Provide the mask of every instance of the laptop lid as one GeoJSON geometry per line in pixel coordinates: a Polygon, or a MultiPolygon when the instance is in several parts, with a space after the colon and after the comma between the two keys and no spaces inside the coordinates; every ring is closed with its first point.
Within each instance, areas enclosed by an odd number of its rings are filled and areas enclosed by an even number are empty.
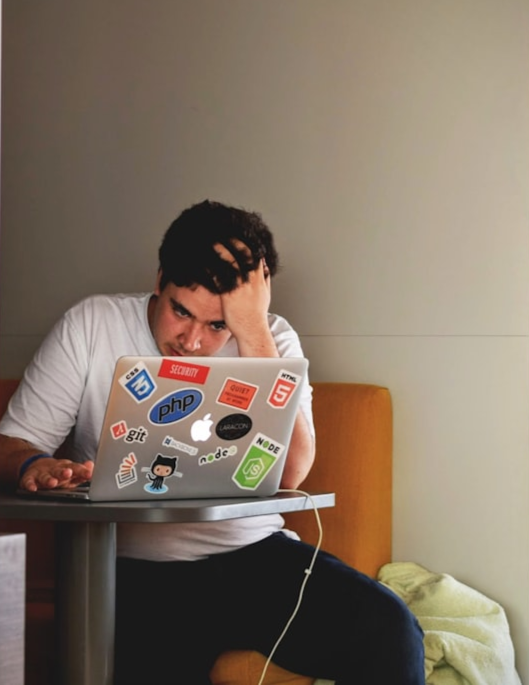
{"type": "Polygon", "coordinates": [[[88,496],[70,491],[54,491],[51,496],[82,497],[95,501],[145,500],[193,498],[267,496],[276,493],[280,482],[301,394],[301,387],[309,366],[306,358],[154,357],[126,356],[117,360],[88,496]]]}

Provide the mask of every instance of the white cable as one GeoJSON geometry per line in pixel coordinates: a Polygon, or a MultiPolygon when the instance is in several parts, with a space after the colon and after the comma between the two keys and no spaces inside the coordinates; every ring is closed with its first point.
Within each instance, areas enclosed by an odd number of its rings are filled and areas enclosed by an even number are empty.
{"type": "Polygon", "coordinates": [[[311,495],[304,491],[293,489],[281,489],[277,492],[288,493],[295,493],[300,494],[308,498],[312,505],[319,531],[319,535],[309,567],[304,570],[305,577],[302,582],[296,605],[292,613],[270,653],[264,665],[258,685],[262,685],[265,675],[274,654],[283,638],[288,630],[298,611],[302,600],[306,584],[311,574],[316,558],[321,546],[323,535],[323,531],[318,510],[311,495]]]}

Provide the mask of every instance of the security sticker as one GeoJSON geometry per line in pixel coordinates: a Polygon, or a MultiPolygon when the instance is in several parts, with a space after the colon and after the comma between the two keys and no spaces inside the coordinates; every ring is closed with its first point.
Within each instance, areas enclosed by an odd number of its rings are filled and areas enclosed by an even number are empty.
{"type": "Polygon", "coordinates": [[[187,381],[199,384],[205,384],[211,367],[186,362],[176,361],[172,359],[163,358],[158,374],[159,377],[182,381],[187,381]]]}
{"type": "Polygon", "coordinates": [[[139,362],[122,376],[119,378],[119,382],[122,386],[132,397],[137,403],[141,403],[150,397],[156,389],[156,384],[148,370],[143,362],[139,362]]]}
{"type": "Polygon", "coordinates": [[[125,457],[123,459],[120,464],[119,469],[115,476],[118,488],[121,489],[134,483],[138,480],[138,476],[136,468],[137,460],[135,454],[131,452],[125,457]]]}
{"type": "Polygon", "coordinates": [[[258,386],[253,385],[246,382],[231,378],[227,378],[217,398],[217,403],[223,404],[235,407],[241,410],[247,410],[249,409],[258,390],[258,386]]]}
{"type": "Polygon", "coordinates": [[[283,444],[277,442],[261,433],[257,433],[250,446],[232,477],[232,479],[241,489],[254,490],[261,484],[278,459],[282,454],[285,448],[283,444]]]}
{"type": "Polygon", "coordinates": [[[286,407],[292,396],[296,388],[302,379],[302,376],[290,372],[285,370],[281,370],[276,379],[269,396],[267,399],[268,404],[274,408],[279,409],[286,407]]]}

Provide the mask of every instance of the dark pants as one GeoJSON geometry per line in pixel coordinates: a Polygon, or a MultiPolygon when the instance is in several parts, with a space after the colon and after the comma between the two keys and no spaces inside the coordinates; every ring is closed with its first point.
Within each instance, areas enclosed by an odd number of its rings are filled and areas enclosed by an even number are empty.
{"type": "MultiPolygon", "coordinates": [[[[116,685],[208,685],[210,668],[219,654],[227,649],[250,649],[269,654],[296,605],[300,589],[315,548],[277,533],[264,540],[236,551],[193,562],[153,562],[120,558],[117,567],[116,685]]],[[[333,680],[339,685],[424,685],[424,654],[421,628],[415,618],[399,598],[379,583],[358,572],[327,553],[320,551],[304,592],[299,611],[275,653],[272,661],[293,672],[333,680]]]]}

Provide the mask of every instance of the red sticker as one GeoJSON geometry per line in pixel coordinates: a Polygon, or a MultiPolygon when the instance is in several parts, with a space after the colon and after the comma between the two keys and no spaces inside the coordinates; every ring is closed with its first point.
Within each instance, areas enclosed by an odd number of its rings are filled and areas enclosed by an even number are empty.
{"type": "Polygon", "coordinates": [[[287,405],[291,398],[302,377],[285,370],[281,370],[268,397],[267,402],[273,407],[277,409],[283,408],[287,405]]]}
{"type": "Polygon", "coordinates": [[[201,384],[205,383],[209,373],[210,367],[184,362],[176,361],[172,359],[163,359],[159,370],[158,375],[160,377],[201,384]]]}
{"type": "Polygon", "coordinates": [[[127,434],[128,430],[127,426],[126,421],[122,420],[117,423],[113,424],[110,429],[113,438],[117,440],[127,434]]]}
{"type": "Polygon", "coordinates": [[[258,390],[258,386],[253,385],[232,378],[228,378],[225,383],[217,399],[218,403],[224,404],[244,410],[248,410],[258,390]]]}

